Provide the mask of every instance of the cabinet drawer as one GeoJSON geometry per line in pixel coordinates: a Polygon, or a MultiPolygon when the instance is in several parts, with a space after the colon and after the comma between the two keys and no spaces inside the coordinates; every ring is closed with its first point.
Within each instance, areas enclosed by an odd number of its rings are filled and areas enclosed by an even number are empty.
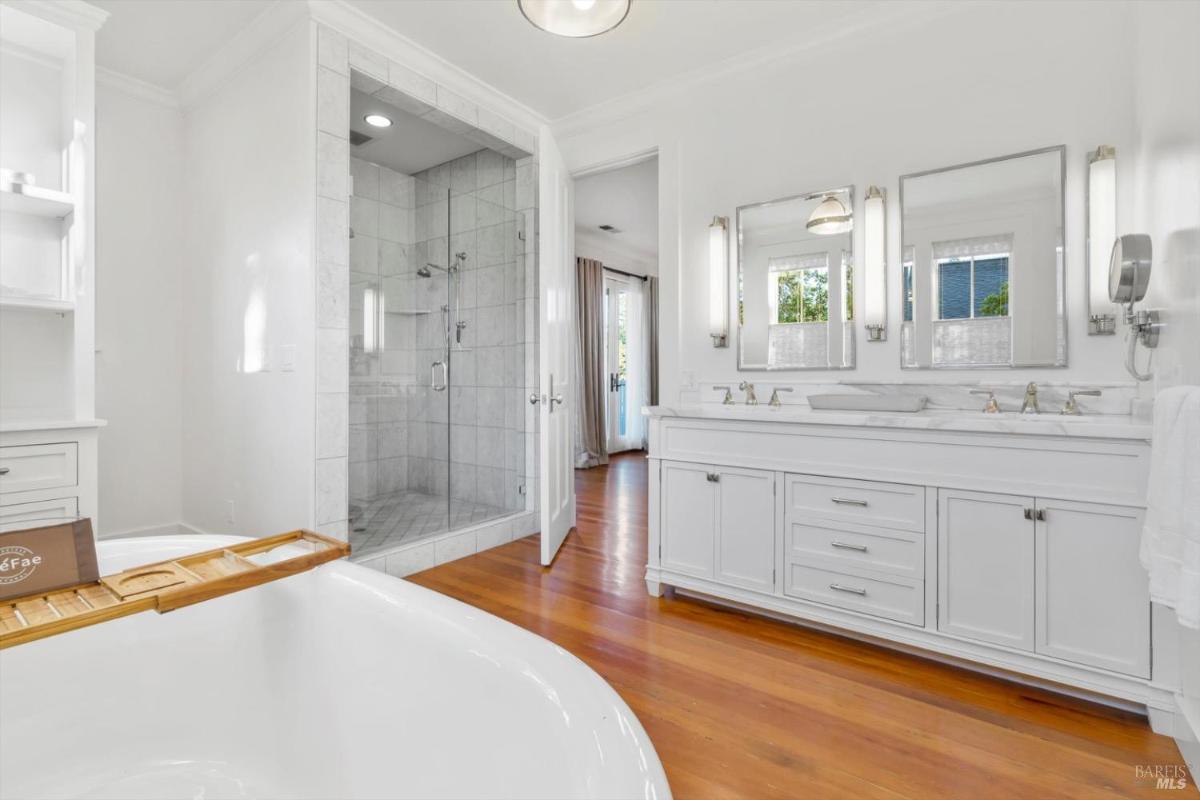
{"type": "Polygon", "coordinates": [[[925,487],[902,484],[787,475],[787,521],[807,522],[813,517],[831,520],[847,521],[876,526],[923,533],[925,525],[925,487]]]}
{"type": "Polygon", "coordinates": [[[78,501],[76,497],[0,506],[0,532],[4,532],[50,525],[76,519],[78,515],[78,501]]]}
{"type": "Polygon", "coordinates": [[[787,560],[835,569],[870,570],[919,580],[924,577],[924,536],[913,532],[854,525],[849,523],[840,523],[835,526],[818,522],[808,523],[793,522],[788,527],[787,560]]]}
{"type": "Polygon", "coordinates": [[[78,445],[74,442],[0,447],[0,494],[6,495],[36,490],[75,487],[78,481],[78,445]]]}
{"type": "Polygon", "coordinates": [[[924,625],[924,581],[893,577],[878,576],[871,578],[795,563],[787,565],[785,593],[790,596],[914,625],[924,625]]]}

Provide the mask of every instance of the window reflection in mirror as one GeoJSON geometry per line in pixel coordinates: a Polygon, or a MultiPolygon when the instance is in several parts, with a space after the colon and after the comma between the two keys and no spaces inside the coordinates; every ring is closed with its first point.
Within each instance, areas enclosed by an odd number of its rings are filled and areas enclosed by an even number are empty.
{"type": "Polygon", "coordinates": [[[852,367],[854,362],[853,295],[851,238],[853,201],[851,186],[739,208],[737,217],[738,273],[738,347],[740,370],[824,369],[852,367]],[[820,224],[818,207],[832,196],[837,199],[849,218],[841,225],[820,224]]]}
{"type": "Polygon", "coordinates": [[[1063,193],[1064,147],[1056,148],[901,177],[902,242],[902,366],[907,368],[1066,366],[1063,302],[1063,193]]]}

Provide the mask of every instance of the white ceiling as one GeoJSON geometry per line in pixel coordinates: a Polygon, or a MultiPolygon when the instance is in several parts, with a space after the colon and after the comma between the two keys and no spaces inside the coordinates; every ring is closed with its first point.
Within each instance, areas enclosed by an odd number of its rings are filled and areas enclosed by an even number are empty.
{"type": "MultiPolygon", "coordinates": [[[[849,23],[851,18],[870,14],[883,0],[634,0],[626,21],[610,33],[587,39],[568,39],[543,32],[524,20],[514,0],[347,0],[411,40],[553,120],[588,107],[739,56],[799,44],[849,23]]],[[[270,6],[272,0],[92,0],[112,15],[97,36],[98,65],[172,90],[257,15],[270,6]]]]}
{"type": "Polygon", "coordinates": [[[373,96],[354,90],[351,96],[350,129],[373,137],[373,141],[352,148],[351,155],[411,175],[482,149],[483,146],[436,124],[396,108],[373,96]],[[367,124],[363,118],[370,113],[379,113],[393,120],[393,125],[387,128],[377,128],[367,124]]]}
{"type": "Polygon", "coordinates": [[[657,159],[651,159],[630,166],[577,179],[575,183],[575,225],[577,234],[641,259],[656,262],[658,250],[657,159]],[[597,229],[600,224],[614,225],[621,232],[611,234],[597,229]]]}
{"type": "Polygon", "coordinates": [[[661,81],[754,51],[805,40],[881,3],[877,0],[633,0],[628,16],[616,30],[592,38],[570,39],[549,34],[532,26],[520,13],[516,0],[348,0],[353,5],[421,45],[553,120],[661,81]]]}
{"type": "Polygon", "coordinates": [[[97,35],[96,60],[100,66],[167,89],[175,89],[193,71],[199,67],[252,19],[271,5],[273,0],[89,0],[111,14],[97,35]]]}

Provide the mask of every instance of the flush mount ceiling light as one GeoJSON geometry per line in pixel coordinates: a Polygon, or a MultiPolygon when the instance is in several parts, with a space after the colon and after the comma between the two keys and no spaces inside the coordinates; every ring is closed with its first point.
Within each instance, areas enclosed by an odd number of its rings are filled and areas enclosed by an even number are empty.
{"type": "Polygon", "coordinates": [[[381,114],[372,113],[364,116],[364,121],[368,124],[380,128],[385,128],[390,127],[393,123],[390,118],[381,114]]]}
{"type": "Polygon", "coordinates": [[[517,0],[518,7],[527,20],[540,29],[558,35],[575,38],[584,38],[598,35],[613,29],[623,21],[629,12],[631,0],[517,0]]]}
{"type": "Polygon", "coordinates": [[[826,194],[822,200],[813,211],[806,225],[807,229],[819,235],[828,235],[844,233],[851,230],[853,226],[852,216],[840,198],[833,194],[826,194]]]}

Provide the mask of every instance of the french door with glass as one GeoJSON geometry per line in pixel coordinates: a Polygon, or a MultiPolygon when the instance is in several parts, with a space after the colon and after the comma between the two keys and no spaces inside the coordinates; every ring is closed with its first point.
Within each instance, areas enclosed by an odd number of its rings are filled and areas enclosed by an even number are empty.
{"type": "Polygon", "coordinates": [[[642,409],[632,402],[633,369],[637,368],[633,324],[635,314],[640,311],[634,305],[641,300],[640,285],[634,285],[637,280],[606,271],[604,282],[605,365],[607,450],[610,454],[642,447],[640,418],[635,419],[633,415],[640,415],[642,409]]]}

